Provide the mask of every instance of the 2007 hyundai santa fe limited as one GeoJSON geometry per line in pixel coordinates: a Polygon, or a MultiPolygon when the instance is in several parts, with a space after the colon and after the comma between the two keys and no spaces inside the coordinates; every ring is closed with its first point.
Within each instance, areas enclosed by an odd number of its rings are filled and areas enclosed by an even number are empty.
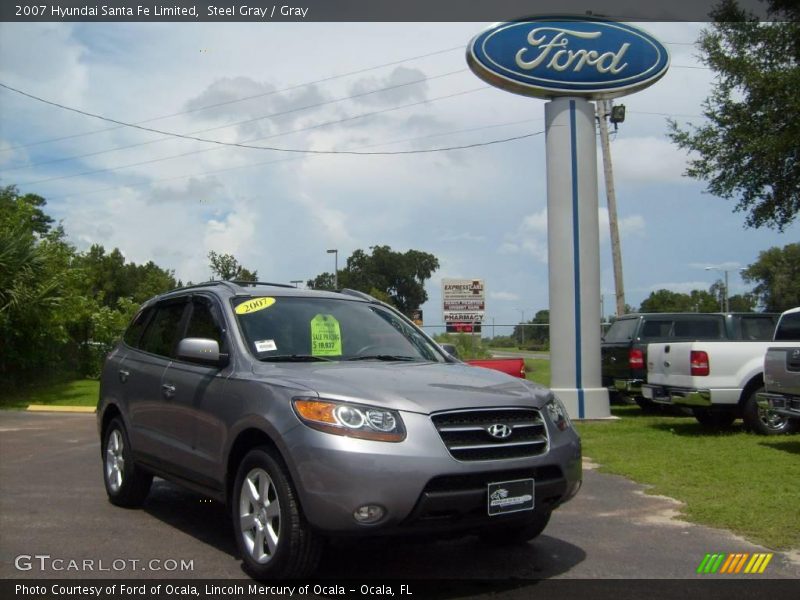
{"type": "Polygon", "coordinates": [[[357,291],[309,291],[281,285],[213,282],[171,291],[148,301],[136,315],[120,343],[109,353],[102,374],[98,415],[105,486],[111,502],[124,507],[143,504],[155,474],[229,504],[237,543],[247,571],[255,577],[295,577],[314,571],[324,539],[339,535],[477,534],[493,543],[523,542],[542,533],[553,509],[574,496],[581,483],[581,445],[562,404],[550,391],[525,380],[458,362],[397,310],[357,291]]]}

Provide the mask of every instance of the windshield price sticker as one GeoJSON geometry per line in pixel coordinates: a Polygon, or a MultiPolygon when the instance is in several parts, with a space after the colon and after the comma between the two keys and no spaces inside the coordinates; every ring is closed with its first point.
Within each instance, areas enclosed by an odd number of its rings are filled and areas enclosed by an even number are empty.
{"type": "Polygon", "coordinates": [[[318,314],[311,321],[311,354],[314,356],[342,356],[342,342],[339,322],[332,315],[318,314]]]}
{"type": "Polygon", "coordinates": [[[269,308],[276,303],[276,299],[272,297],[259,297],[244,302],[236,306],[235,311],[236,315],[244,315],[248,314],[269,308]]]}

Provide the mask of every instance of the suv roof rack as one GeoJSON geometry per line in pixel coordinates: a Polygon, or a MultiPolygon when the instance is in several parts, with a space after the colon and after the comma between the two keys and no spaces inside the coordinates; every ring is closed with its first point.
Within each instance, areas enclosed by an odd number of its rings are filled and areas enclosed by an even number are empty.
{"type": "Polygon", "coordinates": [[[296,289],[296,286],[288,284],[268,282],[254,281],[237,280],[233,280],[228,282],[239,286],[240,287],[255,286],[259,285],[268,286],[296,289]]]}
{"type": "Polygon", "coordinates": [[[192,289],[196,288],[220,285],[224,285],[233,291],[235,291],[234,286],[230,284],[234,283],[232,282],[220,280],[215,281],[210,281],[202,282],[195,284],[187,285],[175,288],[162,293],[159,296],[177,291],[192,289]]]}
{"type": "Polygon", "coordinates": [[[360,298],[360,299],[372,302],[380,302],[378,299],[364,292],[357,290],[346,288],[344,288],[340,290],[339,289],[339,293],[360,298]]]}

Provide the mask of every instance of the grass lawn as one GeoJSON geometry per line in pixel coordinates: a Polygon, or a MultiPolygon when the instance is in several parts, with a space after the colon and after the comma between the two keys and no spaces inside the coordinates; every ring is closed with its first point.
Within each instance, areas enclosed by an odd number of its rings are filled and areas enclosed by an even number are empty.
{"type": "Polygon", "coordinates": [[[0,394],[0,409],[24,409],[30,404],[41,404],[57,406],[89,406],[93,407],[97,405],[99,390],[99,380],[82,379],[59,383],[34,386],[21,390],[16,390],[10,394],[0,394]]]}
{"type": "Polygon", "coordinates": [[[528,358],[525,359],[526,371],[526,378],[530,380],[545,386],[550,386],[550,359],[532,359],[528,358]]]}
{"type": "Polygon", "coordinates": [[[768,437],[745,433],[739,425],[722,432],[710,432],[702,428],[692,416],[646,415],[637,407],[612,407],[612,413],[622,419],[617,421],[577,423],[584,445],[584,454],[600,464],[602,471],[618,474],[651,486],[651,493],[669,496],[685,503],[683,513],[686,520],[731,530],[773,549],[800,548],[800,510],[798,506],[798,485],[800,481],[800,435],[768,437]]]}

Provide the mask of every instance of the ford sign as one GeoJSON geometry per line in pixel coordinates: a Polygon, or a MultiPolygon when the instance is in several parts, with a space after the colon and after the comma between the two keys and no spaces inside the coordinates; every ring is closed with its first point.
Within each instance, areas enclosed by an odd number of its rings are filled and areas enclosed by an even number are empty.
{"type": "Polygon", "coordinates": [[[514,93],[543,98],[562,96],[575,96],[606,99],[629,94],[649,86],[665,74],[669,65],[669,55],[665,47],[650,35],[627,24],[596,19],[561,17],[538,17],[514,22],[497,24],[473,38],[467,49],[467,61],[474,73],[488,83],[514,93]]]}

